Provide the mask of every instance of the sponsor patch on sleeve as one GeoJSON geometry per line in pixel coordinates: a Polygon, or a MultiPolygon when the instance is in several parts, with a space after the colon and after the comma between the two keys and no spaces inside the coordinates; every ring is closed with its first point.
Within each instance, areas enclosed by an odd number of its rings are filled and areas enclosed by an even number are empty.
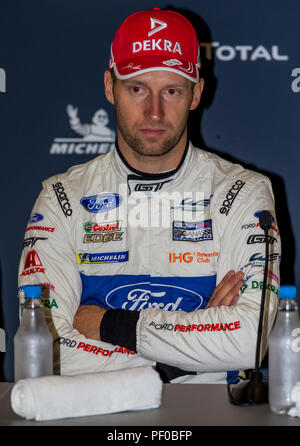
{"type": "Polygon", "coordinates": [[[192,241],[196,242],[206,240],[213,240],[212,225],[212,220],[203,220],[205,221],[195,222],[173,221],[172,238],[173,240],[186,241],[192,241]]]}
{"type": "Polygon", "coordinates": [[[110,263],[114,263],[127,262],[129,259],[129,251],[126,251],[122,252],[117,252],[107,253],[109,252],[101,253],[78,253],[77,256],[77,260],[79,264],[85,263],[86,264],[110,263]]]}

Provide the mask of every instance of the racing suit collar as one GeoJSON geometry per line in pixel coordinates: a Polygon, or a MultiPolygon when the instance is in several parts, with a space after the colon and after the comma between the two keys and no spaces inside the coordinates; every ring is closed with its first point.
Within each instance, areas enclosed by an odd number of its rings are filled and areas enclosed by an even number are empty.
{"type": "Polygon", "coordinates": [[[131,167],[122,154],[119,148],[117,138],[115,143],[116,151],[122,164],[127,168],[129,172],[128,174],[133,174],[146,179],[162,179],[167,178],[172,176],[180,169],[183,164],[187,154],[189,146],[189,141],[187,141],[185,149],[182,157],[180,162],[176,168],[165,172],[157,173],[148,173],[137,170],[132,167],[131,167]]]}
{"type": "Polygon", "coordinates": [[[173,184],[176,179],[182,176],[183,173],[191,162],[192,154],[192,148],[188,140],[181,160],[176,168],[166,172],[156,173],[147,173],[139,171],[130,166],[129,164],[125,159],[120,151],[117,140],[116,139],[113,161],[114,167],[122,180],[127,181],[129,189],[129,192],[135,191],[154,192],[162,189],[166,189],[173,184]]]}

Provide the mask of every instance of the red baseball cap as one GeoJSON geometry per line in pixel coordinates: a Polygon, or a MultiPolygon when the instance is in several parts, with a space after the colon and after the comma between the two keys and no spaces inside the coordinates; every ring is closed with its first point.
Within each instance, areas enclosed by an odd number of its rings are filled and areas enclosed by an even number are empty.
{"type": "Polygon", "coordinates": [[[111,57],[109,63],[110,69],[114,69],[115,75],[120,79],[127,79],[143,73],[160,70],[170,71],[181,75],[195,83],[199,81],[200,55],[199,44],[195,30],[191,23],[183,16],[174,11],[168,10],[160,10],[160,8],[154,8],[150,11],[143,11],[132,14],[120,25],[115,34],[111,47],[111,57]]]}

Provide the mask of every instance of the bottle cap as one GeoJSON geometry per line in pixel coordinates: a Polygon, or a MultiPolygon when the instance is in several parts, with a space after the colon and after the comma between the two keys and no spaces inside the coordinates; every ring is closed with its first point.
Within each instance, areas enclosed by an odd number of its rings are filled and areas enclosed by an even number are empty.
{"type": "Polygon", "coordinates": [[[280,285],[279,295],[280,299],[296,299],[296,286],[290,285],[282,285],[281,287],[280,285]]]}
{"type": "Polygon", "coordinates": [[[26,285],[22,287],[25,295],[25,298],[40,298],[41,296],[41,285],[26,285]]]}

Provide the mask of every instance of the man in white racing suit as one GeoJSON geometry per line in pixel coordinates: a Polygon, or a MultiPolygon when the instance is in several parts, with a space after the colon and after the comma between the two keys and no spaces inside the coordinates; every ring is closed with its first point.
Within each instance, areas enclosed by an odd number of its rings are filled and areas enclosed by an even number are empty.
{"type": "Polygon", "coordinates": [[[150,365],[156,366],[165,382],[224,382],[238,371],[254,367],[262,282],[265,262],[269,264],[263,347],[266,353],[268,335],[276,314],[279,284],[280,239],[274,209],[274,200],[269,179],[193,146],[187,139],[187,119],[189,111],[198,107],[204,82],[199,77],[199,47],[194,29],[188,21],[177,13],[155,9],[131,15],[118,29],[112,45],[110,68],[105,74],[105,91],[107,99],[116,107],[117,141],[114,151],[47,179],[35,204],[27,227],[19,271],[20,291],[25,284],[42,284],[47,315],[54,339],[56,373],[68,375],[150,365]],[[268,259],[264,258],[265,235],[259,224],[259,213],[266,209],[272,214],[273,222],[268,239],[270,254],[268,259]]]}

